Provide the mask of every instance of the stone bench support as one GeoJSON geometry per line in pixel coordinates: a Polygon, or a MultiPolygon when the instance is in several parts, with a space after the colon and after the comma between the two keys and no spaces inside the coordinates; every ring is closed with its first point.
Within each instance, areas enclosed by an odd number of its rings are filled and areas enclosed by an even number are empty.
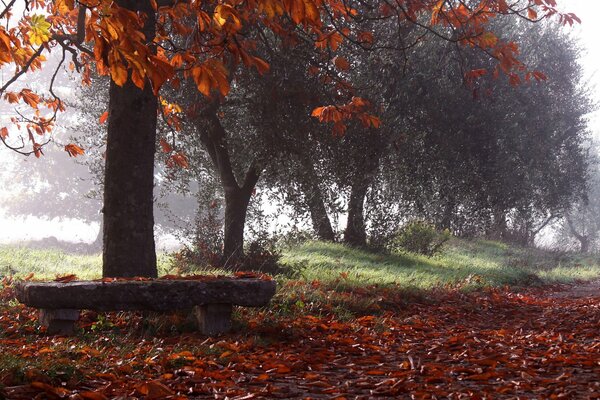
{"type": "Polygon", "coordinates": [[[261,279],[246,279],[220,278],[207,280],[169,280],[100,282],[94,281],[61,283],[55,282],[18,282],[15,287],[17,299],[28,306],[40,309],[39,319],[41,324],[47,327],[47,334],[71,335],[74,331],[75,324],[79,318],[79,310],[86,309],[101,311],[145,311],[172,312],[178,310],[190,310],[200,332],[207,335],[215,335],[229,331],[231,327],[232,306],[260,307],[267,305],[275,292],[275,282],[261,279]]]}
{"type": "Polygon", "coordinates": [[[50,335],[70,335],[74,334],[75,324],[79,319],[80,311],[75,309],[41,309],[39,312],[39,320],[42,326],[47,327],[47,333],[50,335]]]}
{"type": "Polygon", "coordinates": [[[226,332],[228,332],[231,328],[231,324],[232,304],[208,304],[210,305],[196,306],[193,308],[192,313],[196,321],[198,330],[203,334],[211,336],[226,332]]]}

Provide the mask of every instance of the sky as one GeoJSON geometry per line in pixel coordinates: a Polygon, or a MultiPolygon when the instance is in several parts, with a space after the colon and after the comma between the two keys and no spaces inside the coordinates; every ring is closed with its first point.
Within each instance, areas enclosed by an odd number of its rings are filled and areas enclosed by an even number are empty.
{"type": "MultiPolygon", "coordinates": [[[[54,236],[61,240],[83,241],[90,242],[95,239],[99,224],[88,224],[75,220],[43,220],[33,217],[24,218],[17,220],[7,216],[0,206],[0,243],[11,242],[15,241],[40,239],[44,237],[54,236]]],[[[585,81],[590,87],[597,103],[600,104],[600,25],[598,18],[594,18],[600,5],[600,0],[558,0],[560,10],[567,12],[573,12],[582,20],[581,24],[568,29],[572,31],[574,35],[580,39],[584,52],[581,62],[585,72],[585,81]]],[[[600,111],[597,111],[590,116],[590,128],[595,137],[600,139],[600,111]]],[[[0,148],[0,157],[5,163],[6,168],[7,153],[0,148]]]]}
{"type": "MultiPolygon", "coordinates": [[[[600,2],[599,0],[560,0],[559,5],[562,11],[573,12],[582,20],[581,24],[569,29],[579,38],[584,49],[584,53],[581,62],[584,68],[586,81],[591,85],[593,97],[600,104],[600,24],[596,16],[600,2]]],[[[595,137],[600,138],[600,110],[590,115],[590,127],[595,137]]]]}

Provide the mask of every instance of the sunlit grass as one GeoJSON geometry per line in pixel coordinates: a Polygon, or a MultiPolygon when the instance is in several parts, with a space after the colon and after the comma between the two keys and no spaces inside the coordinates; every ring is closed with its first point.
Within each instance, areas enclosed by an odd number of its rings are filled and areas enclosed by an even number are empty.
{"type": "MultiPolygon", "coordinates": [[[[521,248],[494,241],[453,239],[438,256],[430,257],[410,253],[378,254],[349,248],[343,245],[323,242],[310,242],[283,250],[281,263],[296,272],[299,279],[309,282],[316,281],[347,287],[355,287],[373,285],[391,285],[408,289],[426,290],[440,286],[460,284],[465,287],[514,285],[525,285],[595,279],[600,278],[600,262],[594,257],[560,253],[545,250],[521,248]]],[[[45,280],[68,274],[74,274],[83,279],[95,279],[101,277],[102,258],[100,254],[80,255],[52,249],[44,250],[12,246],[0,246],[0,276],[24,277],[32,273],[36,279],[45,280]]],[[[178,273],[169,254],[158,254],[159,275],[178,273]]],[[[201,270],[190,269],[189,273],[201,273],[222,274],[226,271],[201,270]]]]}
{"type": "Polygon", "coordinates": [[[302,277],[307,280],[336,281],[342,276],[348,285],[393,284],[408,288],[424,289],[467,282],[466,286],[528,285],[555,282],[571,282],[577,280],[590,280],[600,277],[600,264],[593,257],[583,258],[577,255],[567,255],[536,249],[528,249],[511,246],[503,243],[479,240],[470,241],[454,239],[440,254],[431,258],[411,253],[382,255],[353,249],[337,244],[318,242],[310,242],[284,252],[283,263],[301,270],[302,277]]]}
{"type": "MultiPolygon", "coordinates": [[[[75,254],[56,249],[33,249],[15,246],[0,246],[0,276],[10,276],[23,277],[33,273],[35,279],[45,280],[73,273],[82,279],[96,279],[102,276],[102,254],[75,254]]],[[[164,254],[158,254],[158,267],[161,274],[169,273],[171,264],[169,255],[164,254]]]]}

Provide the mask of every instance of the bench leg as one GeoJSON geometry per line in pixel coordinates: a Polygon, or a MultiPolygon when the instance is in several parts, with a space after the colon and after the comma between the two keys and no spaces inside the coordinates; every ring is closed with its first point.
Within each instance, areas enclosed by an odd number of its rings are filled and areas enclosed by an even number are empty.
{"type": "Polygon", "coordinates": [[[41,325],[47,327],[47,333],[50,335],[72,335],[74,332],[75,324],[78,319],[80,314],[79,310],[73,309],[41,309],[39,313],[39,318],[41,325]]]}
{"type": "Polygon", "coordinates": [[[209,305],[195,306],[192,312],[197,322],[198,330],[203,334],[211,336],[228,332],[231,328],[231,322],[232,304],[207,304],[209,305]]]}

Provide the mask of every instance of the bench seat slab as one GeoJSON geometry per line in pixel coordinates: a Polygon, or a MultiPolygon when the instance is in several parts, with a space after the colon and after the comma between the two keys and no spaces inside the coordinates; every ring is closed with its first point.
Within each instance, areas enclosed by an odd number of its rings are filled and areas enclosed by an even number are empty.
{"type": "Polygon", "coordinates": [[[155,311],[164,312],[179,309],[191,309],[195,306],[210,304],[229,304],[250,307],[259,307],[267,305],[275,292],[275,281],[255,279],[236,279],[224,278],[206,281],[184,280],[122,281],[105,282],[93,281],[80,281],[64,283],[54,282],[20,282],[15,285],[16,298],[23,304],[40,309],[87,309],[99,311],[155,311]]]}

